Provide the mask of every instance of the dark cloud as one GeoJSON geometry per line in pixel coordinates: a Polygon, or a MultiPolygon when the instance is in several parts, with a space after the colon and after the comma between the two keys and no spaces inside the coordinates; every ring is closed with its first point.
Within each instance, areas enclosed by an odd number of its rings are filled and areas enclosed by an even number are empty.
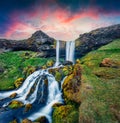
{"type": "Polygon", "coordinates": [[[73,12],[77,10],[91,8],[89,7],[93,7],[106,11],[107,12],[116,11],[120,11],[120,0],[56,0],[58,4],[62,7],[62,6],[65,7],[70,7],[71,11],[73,11],[73,12]]]}

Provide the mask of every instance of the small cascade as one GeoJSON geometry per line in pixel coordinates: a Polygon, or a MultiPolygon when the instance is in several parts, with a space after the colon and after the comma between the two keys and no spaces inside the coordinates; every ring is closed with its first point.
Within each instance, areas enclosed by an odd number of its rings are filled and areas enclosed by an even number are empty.
{"type": "Polygon", "coordinates": [[[75,41],[67,41],[66,44],[66,61],[70,61],[74,63],[74,55],[75,45],[75,41]]]}
{"type": "Polygon", "coordinates": [[[58,39],[56,42],[56,61],[55,66],[58,66],[60,62],[59,61],[59,57],[60,45],[60,41],[58,39]]]}
{"type": "MultiPolygon", "coordinates": [[[[3,101],[8,98],[9,99],[9,96],[14,93],[17,93],[17,97],[13,98],[15,99],[7,100],[6,100],[4,104],[1,106],[0,107],[7,107],[9,103],[13,100],[21,101],[25,104],[30,104],[34,105],[34,107],[37,111],[34,112],[32,109],[31,113],[30,111],[28,115],[23,113],[23,111],[19,114],[16,113],[15,115],[13,112],[13,110],[11,110],[13,116],[10,117],[10,118],[15,117],[21,120],[25,118],[27,118],[33,121],[41,116],[45,116],[48,119],[49,123],[53,122],[52,121],[51,116],[52,110],[52,106],[56,103],[63,103],[62,94],[61,90],[59,87],[59,83],[56,81],[54,76],[50,74],[49,74],[48,70],[39,70],[30,75],[25,81],[23,85],[18,89],[13,91],[5,92],[0,93],[0,98],[2,99],[3,97],[3,101]],[[45,81],[46,79],[47,83],[45,81]]],[[[7,122],[10,121],[8,117],[8,119],[5,118],[6,115],[0,115],[0,119],[1,123],[7,122]]],[[[1,100],[0,102],[1,104],[1,100]]]]}

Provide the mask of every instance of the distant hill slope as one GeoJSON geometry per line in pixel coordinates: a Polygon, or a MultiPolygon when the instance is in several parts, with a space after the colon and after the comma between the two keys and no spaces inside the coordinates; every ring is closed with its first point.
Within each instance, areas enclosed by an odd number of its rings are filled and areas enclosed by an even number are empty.
{"type": "Polygon", "coordinates": [[[113,39],[117,39],[120,38],[120,24],[116,24],[118,25],[115,25],[107,27],[97,29],[92,31],[88,33],[83,33],[85,34],[80,35],[78,39],[76,39],[76,56],[79,57],[83,56],[84,55],[90,51],[94,50],[100,47],[113,41],[115,40],[113,39]]]}

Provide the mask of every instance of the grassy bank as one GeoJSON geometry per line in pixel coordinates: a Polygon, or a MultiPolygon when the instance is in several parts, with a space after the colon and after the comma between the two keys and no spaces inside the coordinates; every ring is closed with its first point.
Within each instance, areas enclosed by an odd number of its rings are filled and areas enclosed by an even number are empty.
{"type": "Polygon", "coordinates": [[[79,109],[79,122],[82,123],[116,123],[120,122],[120,40],[117,40],[113,42],[105,46],[104,46],[97,50],[89,53],[81,59],[81,62],[83,69],[82,79],[83,83],[83,87],[81,87],[81,105],[79,109]],[[100,67],[100,64],[105,58],[110,59],[114,65],[112,67],[112,65],[108,67],[100,67]]]}

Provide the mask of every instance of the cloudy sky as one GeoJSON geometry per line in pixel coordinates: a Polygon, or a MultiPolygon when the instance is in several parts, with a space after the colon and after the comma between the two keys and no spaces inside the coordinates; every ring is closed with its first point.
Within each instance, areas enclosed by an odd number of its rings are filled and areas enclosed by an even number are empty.
{"type": "Polygon", "coordinates": [[[33,33],[38,30],[41,30],[48,34],[48,35],[57,39],[66,40],[73,40],[77,38],[81,33],[88,32],[91,30],[98,28],[120,23],[120,0],[1,0],[0,3],[0,38],[17,39],[24,39],[30,37],[32,33],[33,33]]]}

